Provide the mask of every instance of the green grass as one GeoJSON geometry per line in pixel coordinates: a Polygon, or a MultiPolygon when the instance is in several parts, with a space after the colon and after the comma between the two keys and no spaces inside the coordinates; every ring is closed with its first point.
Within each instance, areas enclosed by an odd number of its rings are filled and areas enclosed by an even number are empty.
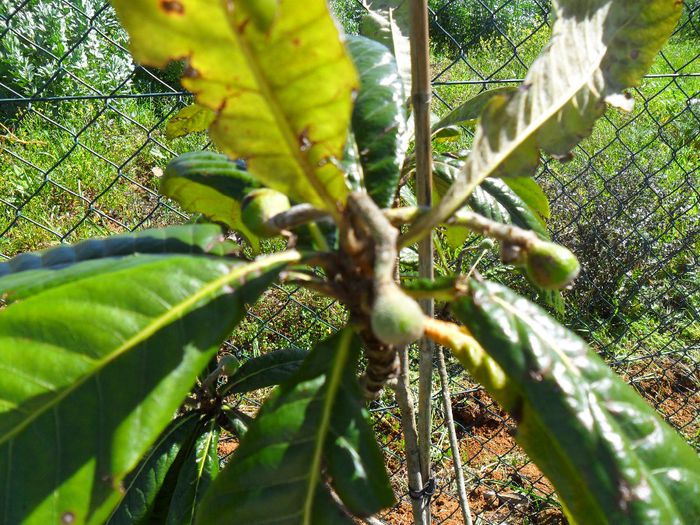
{"type": "Polygon", "coordinates": [[[8,123],[0,136],[0,233],[0,254],[11,256],[24,251],[42,248],[62,240],[73,242],[86,237],[116,233],[139,226],[157,226],[184,220],[180,215],[157,203],[158,171],[165,167],[174,154],[201,148],[208,142],[203,134],[172,140],[165,139],[163,121],[182,103],[173,98],[161,99],[128,99],[111,101],[108,108],[103,102],[64,102],[57,107],[44,103],[34,103],[32,110],[20,116],[18,124],[8,123]]]}

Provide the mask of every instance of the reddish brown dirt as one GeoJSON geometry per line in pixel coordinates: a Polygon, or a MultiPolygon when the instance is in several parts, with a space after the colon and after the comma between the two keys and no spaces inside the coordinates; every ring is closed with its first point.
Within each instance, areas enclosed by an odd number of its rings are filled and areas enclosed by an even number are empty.
{"type": "MultiPolygon", "coordinates": [[[[555,491],[551,484],[533,464],[527,462],[527,458],[508,431],[507,423],[513,424],[506,415],[499,409],[485,392],[480,391],[457,397],[453,400],[454,416],[460,430],[459,436],[463,462],[479,480],[468,495],[472,516],[479,516],[485,524],[522,524],[527,518],[536,525],[565,525],[566,521],[560,509],[543,501],[555,491]]],[[[443,493],[433,498],[432,509],[434,521],[446,525],[459,525],[463,523],[458,501],[454,495],[443,493]]],[[[391,525],[411,525],[413,520],[410,502],[403,501],[398,506],[384,514],[382,518],[391,525]]],[[[452,472],[452,461],[444,460],[437,475],[438,479],[450,479],[452,472]]],[[[400,430],[380,422],[378,433],[391,432],[400,436],[400,430]]]]}
{"type": "Polygon", "coordinates": [[[686,439],[696,438],[700,430],[700,368],[692,368],[685,364],[668,359],[661,361],[639,361],[622,370],[618,371],[626,381],[632,385],[650,405],[662,414],[670,424],[674,426],[686,439]]]}
{"type": "MultiPolygon", "coordinates": [[[[535,509],[527,505],[520,506],[504,503],[484,488],[481,487],[471,493],[469,499],[470,509],[473,519],[478,515],[484,524],[522,525],[527,517],[532,525],[567,525],[567,522],[560,509],[553,507],[546,507],[541,510],[535,509]]],[[[457,498],[441,495],[432,501],[432,514],[434,522],[444,525],[463,525],[463,521],[457,498]]],[[[403,502],[380,517],[389,525],[414,525],[411,505],[407,502],[403,502]]]]}
{"type": "Polygon", "coordinates": [[[217,448],[218,454],[220,458],[225,458],[231,454],[236,450],[238,446],[238,442],[230,438],[223,438],[219,443],[217,448]]]}

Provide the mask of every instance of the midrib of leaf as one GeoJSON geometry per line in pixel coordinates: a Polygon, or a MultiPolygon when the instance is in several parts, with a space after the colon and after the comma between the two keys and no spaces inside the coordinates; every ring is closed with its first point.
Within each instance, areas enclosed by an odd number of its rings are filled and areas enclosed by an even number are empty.
{"type": "Polygon", "coordinates": [[[582,377],[577,368],[574,366],[571,360],[555,343],[549,335],[543,332],[538,325],[530,322],[528,318],[521,315],[520,312],[509,303],[503,300],[497,295],[490,294],[491,299],[528,327],[541,341],[546,342],[548,347],[559,356],[567,368],[567,371],[578,377],[582,377]]]}
{"type": "Polygon", "coordinates": [[[122,344],[113,352],[98,361],[92,372],[86,374],[57,394],[41,408],[34,411],[20,424],[15,427],[0,438],[0,444],[10,439],[21,431],[47,410],[54,407],[88,380],[96,375],[109,364],[147,339],[172,322],[179,318],[200,301],[247,274],[255,272],[278,263],[288,263],[300,260],[301,256],[299,252],[292,250],[272,255],[241,266],[207,284],[198,291],[157,317],[140,331],[122,344]]]}
{"type": "Polygon", "coordinates": [[[336,203],[326,189],[325,185],[317,178],[312,167],[301,152],[295,133],[285,116],[276,95],[269,85],[265,75],[258,65],[256,58],[247,41],[236,29],[231,23],[231,29],[238,44],[264,98],[267,102],[278,126],[282,133],[288,149],[301,167],[316,192],[329,206],[329,211],[338,221],[340,218],[336,203]]]}
{"type": "Polygon", "coordinates": [[[352,334],[351,330],[346,330],[342,336],[340,343],[336,350],[336,354],[328,380],[321,418],[317,431],[313,456],[304,504],[303,525],[311,525],[314,497],[320,478],[321,463],[326,437],[330,429],[331,411],[335,400],[335,396],[340,386],[343,372],[349,353],[352,334]]]}
{"type": "MultiPolygon", "coordinates": [[[[591,68],[587,71],[588,75],[581,75],[581,82],[571,86],[567,92],[563,94],[550,105],[550,111],[544,112],[532,121],[517,135],[517,139],[510,141],[508,146],[494,155],[488,155],[491,160],[479,174],[475,175],[472,168],[475,162],[472,158],[476,151],[476,147],[471,150],[470,158],[462,169],[467,177],[465,185],[461,185],[459,179],[453,183],[448,192],[431,213],[418,220],[412,228],[400,240],[400,248],[416,243],[422,237],[427,228],[433,228],[446,220],[472,193],[481,182],[488,177],[518,148],[542,126],[565,106],[578,92],[589,84],[590,80],[600,66],[608,50],[605,48],[598,57],[596,61],[591,63],[591,68]]],[[[479,131],[479,141],[475,141],[476,144],[481,142],[483,134],[479,131]]]]}
{"type": "MultiPolygon", "coordinates": [[[[570,474],[575,473],[578,477],[579,485],[585,493],[590,505],[589,508],[591,511],[596,510],[599,517],[603,520],[606,516],[599,506],[596,498],[590,495],[587,482],[579,473],[578,467],[571,462],[569,454],[562,448],[559,441],[555,438],[550,440],[550,445],[556,446],[558,461],[566,461],[569,467],[567,470],[570,474]]],[[[510,313],[516,318],[528,326],[537,336],[542,341],[550,341],[552,337],[549,337],[541,331],[538,325],[530,323],[528,319],[520,314],[520,312],[509,303],[503,300],[496,295],[490,293],[490,298],[504,309],[510,313]]],[[[556,344],[551,343],[547,346],[552,350],[564,361],[567,371],[575,375],[580,378],[581,375],[569,358],[556,344]]],[[[541,431],[546,432],[547,426],[540,417],[540,413],[531,406],[529,413],[530,417],[536,421],[541,431]]]]}
{"type": "Polygon", "coordinates": [[[190,518],[188,523],[194,523],[194,518],[196,506],[196,500],[203,471],[207,461],[208,460],[209,448],[211,446],[212,438],[214,431],[213,427],[207,430],[208,434],[207,437],[206,446],[202,448],[204,449],[203,459],[198,466],[198,470],[195,482],[194,493],[194,497],[196,499],[192,502],[190,518]]]}

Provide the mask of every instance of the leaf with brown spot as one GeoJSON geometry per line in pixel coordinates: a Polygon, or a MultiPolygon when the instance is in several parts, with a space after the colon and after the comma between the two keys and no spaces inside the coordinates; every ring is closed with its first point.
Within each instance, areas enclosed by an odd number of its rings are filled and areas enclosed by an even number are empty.
{"type": "Polygon", "coordinates": [[[132,52],[137,62],[162,68],[172,60],[187,59],[189,67],[182,81],[184,87],[194,93],[198,104],[217,112],[217,116],[210,128],[210,135],[218,147],[232,158],[246,158],[250,172],[264,184],[288,195],[294,200],[309,203],[334,213],[350,191],[337,161],[342,156],[350,121],[353,91],[358,87],[357,75],[324,0],[265,2],[268,8],[254,17],[250,10],[251,2],[213,2],[201,0],[113,0],[113,6],[130,35],[132,52]],[[306,138],[303,149],[298,143],[301,136],[306,138]]]}

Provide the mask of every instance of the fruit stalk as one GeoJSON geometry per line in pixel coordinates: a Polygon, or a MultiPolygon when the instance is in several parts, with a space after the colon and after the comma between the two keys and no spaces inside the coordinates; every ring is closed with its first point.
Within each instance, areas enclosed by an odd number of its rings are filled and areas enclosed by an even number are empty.
{"type": "Polygon", "coordinates": [[[292,229],[308,223],[323,220],[327,220],[332,219],[331,215],[327,212],[314,207],[309,204],[300,204],[291,207],[286,211],[275,215],[267,221],[267,225],[280,231],[292,229]]]}

